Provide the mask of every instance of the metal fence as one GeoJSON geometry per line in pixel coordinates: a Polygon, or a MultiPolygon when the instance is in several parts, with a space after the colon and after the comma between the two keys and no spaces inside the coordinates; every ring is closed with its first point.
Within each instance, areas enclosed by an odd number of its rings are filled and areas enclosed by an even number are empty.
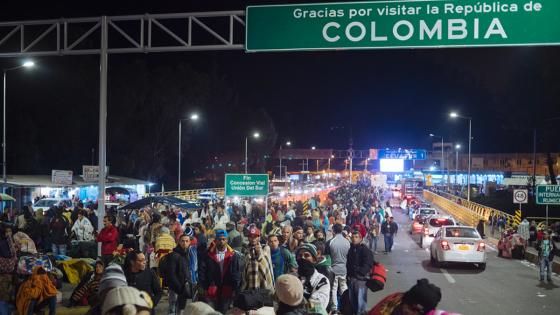
{"type": "Polygon", "coordinates": [[[145,195],[148,196],[173,196],[181,199],[188,200],[197,200],[199,195],[202,193],[214,192],[218,198],[224,198],[224,188],[209,188],[207,189],[188,190],[174,191],[163,192],[151,193],[145,195]]]}

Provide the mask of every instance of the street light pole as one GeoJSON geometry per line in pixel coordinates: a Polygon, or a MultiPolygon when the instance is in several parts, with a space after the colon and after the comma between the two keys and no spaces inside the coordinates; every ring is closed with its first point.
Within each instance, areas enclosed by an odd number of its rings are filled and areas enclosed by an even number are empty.
{"type": "Polygon", "coordinates": [[[182,137],[182,119],[179,120],[178,131],[178,177],[178,186],[177,191],[181,191],[181,157],[182,137]]]}
{"type": "MultiPolygon", "coordinates": [[[[249,173],[248,172],[248,136],[246,136],[245,139],[245,174],[249,173]]],[[[252,137],[256,139],[260,137],[260,133],[258,132],[254,132],[252,137]]]]}
{"type": "Polygon", "coordinates": [[[442,178],[442,182],[444,179],[445,174],[444,159],[444,140],[442,136],[441,139],[441,164],[442,178]]]}
{"type": "MultiPolygon", "coordinates": [[[[183,120],[187,120],[187,118],[181,118],[180,120],[179,118],[178,131],[178,186],[177,190],[180,191],[181,189],[181,176],[182,154],[182,123],[183,120]]],[[[197,113],[193,113],[188,119],[188,120],[193,121],[195,121],[199,119],[199,117],[197,113]]]]}
{"type": "Polygon", "coordinates": [[[248,138],[246,135],[245,140],[245,174],[249,173],[248,172],[248,168],[247,166],[248,160],[248,138]]]}
{"type": "Polygon", "coordinates": [[[19,69],[24,68],[30,68],[34,66],[34,63],[31,61],[25,61],[22,65],[6,69],[3,70],[3,125],[2,148],[2,165],[3,165],[2,169],[3,189],[7,188],[6,187],[7,181],[7,171],[6,136],[6,125],[7,121],[6,116],[6,99],[7,91],[6,87],[7,83],[7,72],[10,71],[19,69]]]}
{"type": "Polygon", "coordinates": [[[455,177],[454,184],[457,185],[458,166],[458,153],[461,146],[460,144],[456,144],[455,148],[456,152],[455,167],[455,177]]]}
{"type": "Polygon", "coordinates": [[[467,200],[470,201],[470,192],[471,166],[472,162],[471,161],[471,153],[472,131],[472,117],[461,116],[455,112],[451,112],[449,116],[452,118],[458,118],[465,119],[469,121],[469,139],[468,144],[469,142],[468,149],[468,169],[467,188],[467,200]]]}
{"type": "Polygon", "coordinates": [[[467,184],[468,188],[467,195],[467,199],[470,203],[470,191],[471,191],[470,187],[471,171],[471,150],[472,130],[472,120],[469,116],[468,121],[469,119],[469,136],[468,155],[468,177],[467,184]]]}
{"type": "Polygon", "coordinates": [[[6,165],[6,77],[7,72],[8,71],[4,70],[3,75],[3,138],[2,142],[3,156],[3,185],[5,189],[5,187],[7,182],[6,165]]]}

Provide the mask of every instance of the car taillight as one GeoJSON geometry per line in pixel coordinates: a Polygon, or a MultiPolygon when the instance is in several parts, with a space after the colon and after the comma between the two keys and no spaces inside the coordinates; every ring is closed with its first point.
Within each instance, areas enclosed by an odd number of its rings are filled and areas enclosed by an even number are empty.
{"type": "Polygon", "coordinates": [[[485,244],[486,243],[482,242],[480,243],[479,244],[477,250],[478,251],[485,251],[485,244]]]}
{"type": "Polygon", "coordinates": [[[429,235],[429,229],[428,228],[424,228],[424,235],[429,235]]]}
{"type": "Polygon", "coordinates": [[[450,248],[449,244],[446,240],[442,240],[441,242],[441,246],[443,250],[450,250],[450,248]]]}

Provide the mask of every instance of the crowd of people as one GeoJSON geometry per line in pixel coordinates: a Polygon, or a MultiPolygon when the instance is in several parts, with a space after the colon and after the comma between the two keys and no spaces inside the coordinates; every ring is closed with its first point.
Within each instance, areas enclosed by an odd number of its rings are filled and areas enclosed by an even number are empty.
{"type": "MultiPolygon", "coordinates": [[[[101,243],[101,254],[91,272],[83,276],[65,306],[90,306],[90,314],[123,314],[152,313],[164,294],[169,298],[168,314],[245,314],[249,312],[258,314],[426,314],[435,309],[441,297],[440,289],[422,279],[409,292],[390,295],[371,310],[367,309],[368,280],[375,264],[374,255],[379,254],[378,240],[381,235],[384,239],[383,254],[391,253],[394,235],[398,232],[398,226],[393,220],[391,207],[382,189],[359,184],[340,186],[321,201],[318,196],[306,202],[274,203],[267,207],[247,200],[237,204],[218,201],[206,203],[200,209],[188,210],[161,205],[126,211],[113,209],[102,218],[103,228],[97,232],[95,209],[85,209],[79,202],[72,211],[54,207],[45,212],[34,212],[28,208],[14,218],[6,218],[0,232],[0,274],[5,275],[21,255],[47,251],[55,257],[65,256],[71,243],[101,243]]],[[[45,268],[37,266],[30,277],[18,285],[16,307],[20,314],[30,314],[38,308],[48,306],[50,315],[56,312],[56,280],[46,274],[45,268]],[[42,284],[39,296],[25,285],[38,282],[42,284]]],[[[13,301],[6,290],[0,298],[5,303],[13,301]]]]}

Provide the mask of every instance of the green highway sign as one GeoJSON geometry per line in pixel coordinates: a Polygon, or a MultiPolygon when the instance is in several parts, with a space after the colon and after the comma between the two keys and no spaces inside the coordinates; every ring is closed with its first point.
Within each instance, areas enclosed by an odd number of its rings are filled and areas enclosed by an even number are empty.
{"type": "Polygon", "coordinates": [[[266,51],[299,50],[362,49],[401,48],[433,48],[458,47],[560,45],[560,0],[485,0],[408,0],[406,1],[380,1],[248,6],[246,12],[246,48],[247,52],[266,51]]]}
{"type": "Polygon", "coordinates": [[[225,196],[229,197],[230,196],[266,196],[269,191],[269,179],[268,174],[225,174],[225,196]]]}
{"type": "Polygon", "coordinates": [[[546,205],[556,205],[560,204],[560,185],[537,185],[536,203],[546,205]]]}

